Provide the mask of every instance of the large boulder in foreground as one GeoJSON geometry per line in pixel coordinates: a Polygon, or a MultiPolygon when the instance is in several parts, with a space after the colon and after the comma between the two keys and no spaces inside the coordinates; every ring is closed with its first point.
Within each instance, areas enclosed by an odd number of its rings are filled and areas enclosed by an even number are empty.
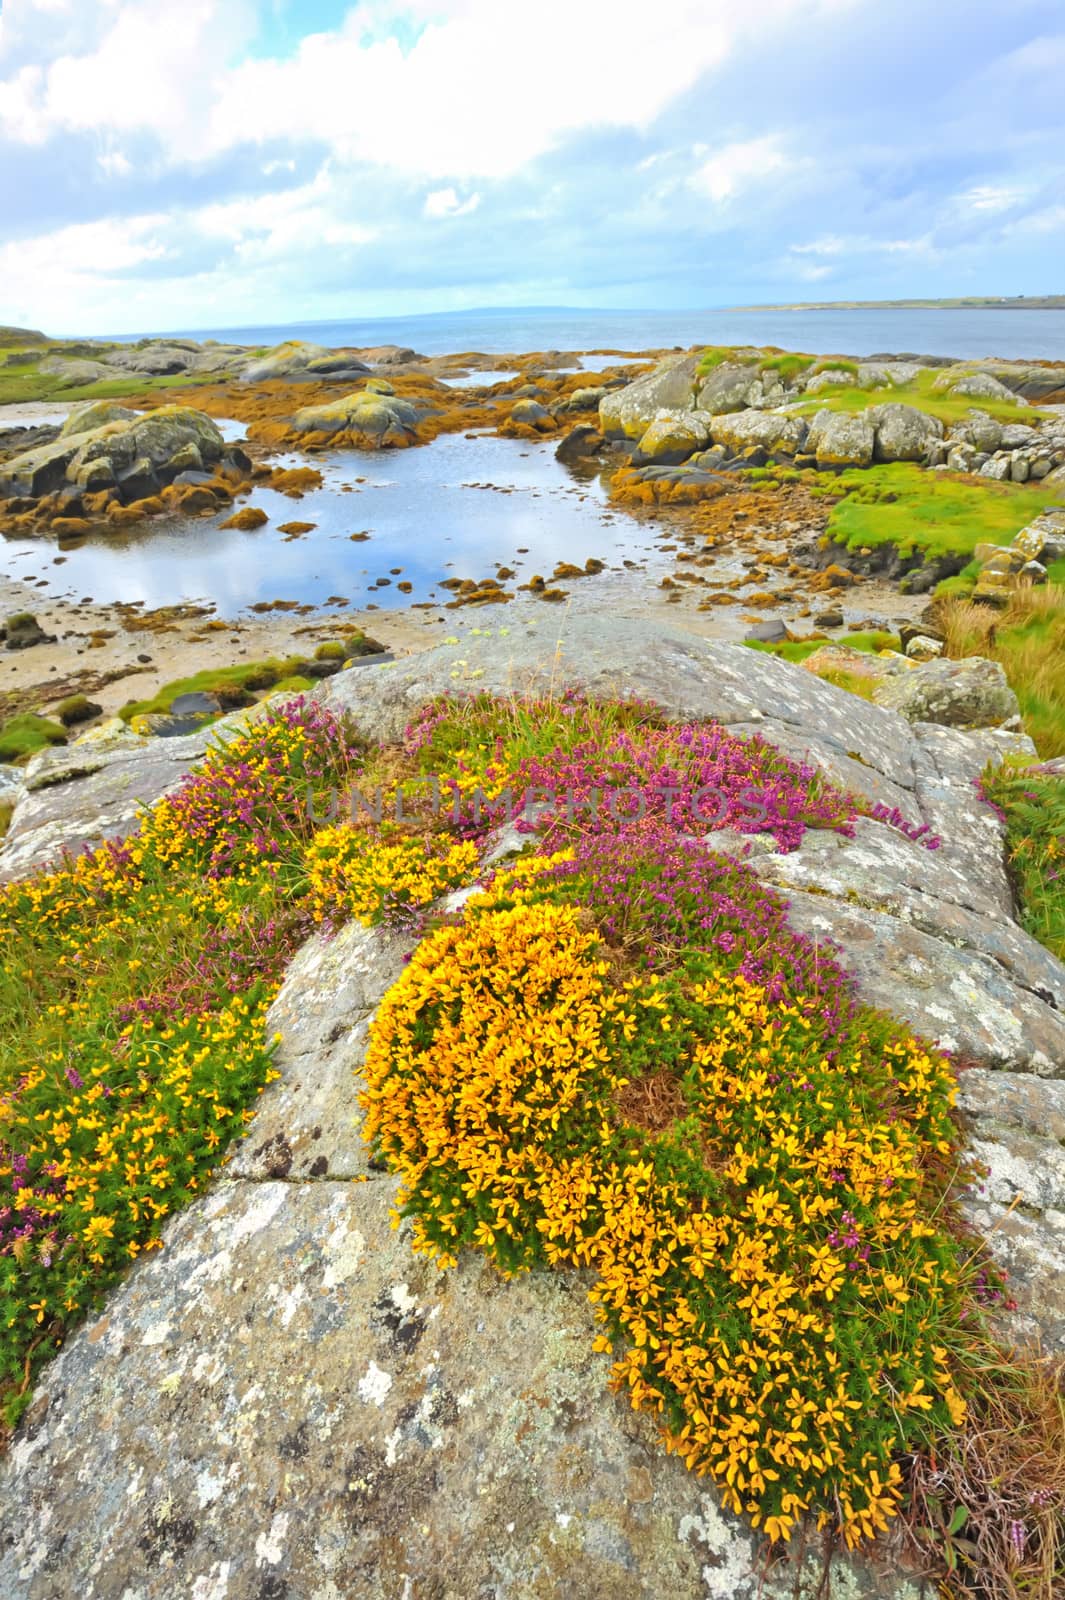
{"type": "MultiPolygon", "coordinates": [[[[276,1080],[214,1188],[168,1225],[165,1251],[145,1257],[43,1375],[0,1473],[0,1593],[41,1600],[74,1593],[88,1600],[248,1600],[365,1595],[381,1600],[641,1600],[664,1594],[675,1600],[929,1600],[893,1545],[837,1562],[823,1587],[817,1555],[798,1572],[769,1570],[758,1540],[657,1442],[652,1421],[606,1391],[608,1360],[594,1353],[586,1281],[574,1273],[533,1273],[508,1283],[469,1254],[445,1275],[411,1253],[406,1232],[389,1226],[396,1182],[370,1164],[359,1137],[355,1093],[372,1011],[404,963],[403,937],[350,925],[331,938],[315,934],[293,962],[268,1021],[282,1035],[276,1080]]],[[[1065,1346],[1065,1272],[1060,1261],[1061,1141],[1065,1139],[1065,970],[1015,923],[998,816],[978,799],[973,779],[1016,741],[908,722],[769,656],[644,622],[581,616],[492,633],[482,629],[401,662],[339,674],[317,693],[369,737],[390,738],[436,693],[557,691],[562,684],[657,701],[672,718],[716,718],[745,736],[758,732],[881,808],[856,824],[853,840],[816,829],[788,856],[755,839],[752,867],[790,900],[792,923],[826,944],[838,939],[862,993],[977,1065],[962,1107],[995,1172],[989,1192],[973,1198],[992,1246],[1014,1269],[1015,1327],[1065,1346]]],[[[711,847],[743,852],[750,839],[715,833],[711,847]]],[[[82,780],[67,771],[67,804],[82,780]]]]}
{"type": "Polygon", "coordinates": [[[749,409],[734,414],[714,415],[710,421],[710,432],[714,443],[736,453],[741,453],[750,449],[760,448],[771,454],[793,455],[803,447],[809,426],[804,419],[786,413],[749,409]]]}
{"type": "Polygon", "coordinates": [[[691,354],[679,360],[673,358],[631,383],[604,396],[599,405],[600,426],[607,438],[640,439],[660,411],[687,411],[692,409],[698,382],[698,370],[701,354],[691,354]]]}
{"type": "Polygon", "coordinates": [[[220,461],[226,445],[216,424],[206,415],[188,407],[168,406],[146,413],[125,413],[124,417],[87,430],[64,434],[49,444],[11,459],[0,468],[0,496],[22,495],[39,497],[67,486],[94,490],[116,486],[120,494],[127,479],[132,489],[127,498],[142,498],[171,481],[185,467],[188,446],[195,446],[203,465],[220,461]]]}
{"type": "Polygon", "coordinates": [[[970,657],[962,660],[937,659],[925,662],[918,668],[883,681],[876,689],[877,703],[898,711],[912,722],[931,723],[960,728],[984,728],[1019,724],[1020,716],[1018,701],[999,663],[980,657],[970,657]]]}
{"type": "Polygon", "coordinates": [[[875,431],[867,413],[852,414],[823,410],[816,414],[811,424],[805,446],[807,452],[815,455],[818,467],[835,466],[868,466],[872,463],[875,444],[875,431]]]}
{"type": "Polygon", "coordinates": [[[696,411],[691,413],[663,411],[652,422],[640,439],[632,459],[634,464],[676,464],[684,461],[690,456],[707,445],[710,437],[708,417],[696,411]]]}
{"type": "Polygon", "coordinates": [[[59,438],[68,438],[93,432],[112,423],[120,422],[127,423],[136,421],[141,413],[111,401],[97,401],[86,403],[73,409],[59,429],[59,438]]]}
{"type": "Polygon", "coordinates": [[[933,446],[941,440],[944,434],[943,424],[937,419],[911,406],[897,403],[887,403],[870,409],[866,414],[876,429],[875,459],[880,462],[912,461],[919,462],[924,460],[933,446]]]}

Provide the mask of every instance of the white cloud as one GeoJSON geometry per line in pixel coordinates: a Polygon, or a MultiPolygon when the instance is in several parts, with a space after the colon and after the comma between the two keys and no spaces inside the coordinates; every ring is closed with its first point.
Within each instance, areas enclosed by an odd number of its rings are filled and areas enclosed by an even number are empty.
{"type": "Polygon", "coordinates": [[[834,257],[843,254],[847,248],[847,244],[845,240],[837,236],[827,236],[823,238],[800,245],[793,245],[790,252],[797,255],[806,255],[834,257]]]}
{"type": "Polygon", "coordinates": [[[338,194],[329,166],[324,167],[312,181],[291,190],[209,205],[189,214],[185,223],[190,232],[230,242],[242,263],[317,254],[324,247],[358,246],[372,241],[379,234],[376,228],[344,216],[343,197],[338,194]]]}
{"type": "Polygon", "coordinates": [[[958,196],[958,201],[961,208],[993,213],[1008,209],[1026,198],[1027,191],[1023,187],[985,184],[972,187],[958,196]]]}
{"type": "Polygon", "coordinates": [[[70,332],[91,324],[92,315],[131,297],[122,276],[147,262],[163,260],[169,251],[161,236],[169,223],[163,214],[146,214],[138,217],[73,225],[47,234],[0,245],[0,281],[3,285],[5,304],[30,311],[30,320],[45,321],[53,328],[60,320],[70,332]]]}
{"type": "Polygon", "coordinates": [[[461,201],[454,187],[448,187],[430,192],[426,197],[423,210],[426,217],[433,218],[458,217],[468,215],[477,209],[480,202],[480,194],[472,193],[465,201],[461,201]]]}
{"type": "Polygon", "coordinates": [[[645,0],[573,7],[571,0],[543,0],[532,10],[491,0],[378,0],[375,5],[353,7],[339,30],[304,36],[295,54],[286,60],[245,59],[229,67],[256,30],[252,0],[83,0],[100,13],[100,40],[89,53],[63,55],[45,68],[21,73],[0,101],[0,127],[16,140],[40,139],[48,129],[147,130],[156,133],[171,164],[196,161],[248,142],[282,140],[325,144],[341,160],[379,164],[432,179],[497,177],[512,173],[578,129],[602,127],[646,129],[665,108],[743,42],[797,15],[811,19],[859,0],[763,0],[756,14],[741,0],[673,0],[667,26],[649,26],[645,0]],[[409,35],[412,16],[425,24],[406,49],[388,30],[409,35]],[[565,63],[595,63],[576,83],[565,63]]]}
{"type": "Polygon", "coordinates": [[[45,80],[43,69],[35,65],[29,65],[20,69],[15,75],[0,83],[0,130],[16,141],[27,144],[38,144],[46,140],[52,128],[52,124],[42,103],[42,92],[45,80]]]}
{"type": "Polygon", "coordinates": [[[101,154],[97,158],[97,163],[106,176],[120,178],[129,176],[133,170],[131,162],[120,150],[101,154]]]}
{"type": "Polygon", "coordinates": [[[768,135],[759,138],[728,144],[709,156],[689,178],[689,187],[718,204],[730,201],[742,192],[770,177],[780,174],[794,167],[798,163],[783,151],[776,136],[768,135]]]}

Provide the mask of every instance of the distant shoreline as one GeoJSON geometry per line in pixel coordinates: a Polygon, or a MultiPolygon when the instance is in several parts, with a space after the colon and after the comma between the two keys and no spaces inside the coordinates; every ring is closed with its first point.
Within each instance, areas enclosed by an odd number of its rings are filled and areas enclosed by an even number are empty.
{"type": "Polygon", "coordinates": [[[736,313],[835,311],[895,309],[962,310],[986,309],[1001,310],[1065,310],[1065,294],[1059,295],[998,297],[985,296],[935,299],[851,300],[829,302],[803,302],[773,303],[733,306],[726,309],[736,313]]]}

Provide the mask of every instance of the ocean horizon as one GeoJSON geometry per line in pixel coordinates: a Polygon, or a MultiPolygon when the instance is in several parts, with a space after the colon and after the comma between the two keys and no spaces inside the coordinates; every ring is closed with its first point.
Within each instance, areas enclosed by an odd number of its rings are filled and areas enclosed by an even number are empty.
{"type": "Polygon", "coordinates": [[[545,350],[578,351],[686,348],[695,345],[770,345],[811,354],[865,357],[881,354],[905,354],[973,360],[988,358],[1065,361],[1065,310],[1012,307],[878,308],[874,309],[651,311],[539,307],[491,308],[380,318],[331,319],[215,326],[185,326],[136,334],[92,336],[130,343],[145,337],[183,337],[268,347],[297,336],[330,347],[409,346],[428,356],[478,351],[486,354],[545,350]]]}

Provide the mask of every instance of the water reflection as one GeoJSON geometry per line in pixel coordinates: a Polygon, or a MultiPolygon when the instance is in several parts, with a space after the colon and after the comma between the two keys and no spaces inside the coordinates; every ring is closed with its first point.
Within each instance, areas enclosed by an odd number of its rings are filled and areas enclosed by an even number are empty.
{"type": "MultiPolygon", "coordinates": [[[[157,520],[127,531],[99,532],[63,549],[48,539],[5,538],[0,544],[0,566],[18,579],[43,580],[40,591],[51,598],[92,596],[99,603],[140,601],[150,607],[186,601],[213,602],[225,616],[276,598],[318,605],[337,595],[357,606],[371,601],[385,609],[450,596],[439,584],[444,577],[492,577],[501,563],[515,570],[520,583],[537,571],[549,577],[557,562],[597,558],[613,566],[629,558],[665,568],[666,558],[652,553],[654,528],[609,505],[598,476],[577,477],[554,459],[554,443],[502,439],[483,433],[444,436],[428,447],[379,454],[344,452],[314,459],[326,479],[323,488],[296,501],[259,484],[245,503],[260,507],[271,520],[252,533],[219,527],[227,513],[207,518],[157,520]],[[292,522],[315,523],[314,531],[291,539],[279,527],[292,522]]],[[[305,457],[279,457],[281,465],[303,464],[305,457]]]]}

